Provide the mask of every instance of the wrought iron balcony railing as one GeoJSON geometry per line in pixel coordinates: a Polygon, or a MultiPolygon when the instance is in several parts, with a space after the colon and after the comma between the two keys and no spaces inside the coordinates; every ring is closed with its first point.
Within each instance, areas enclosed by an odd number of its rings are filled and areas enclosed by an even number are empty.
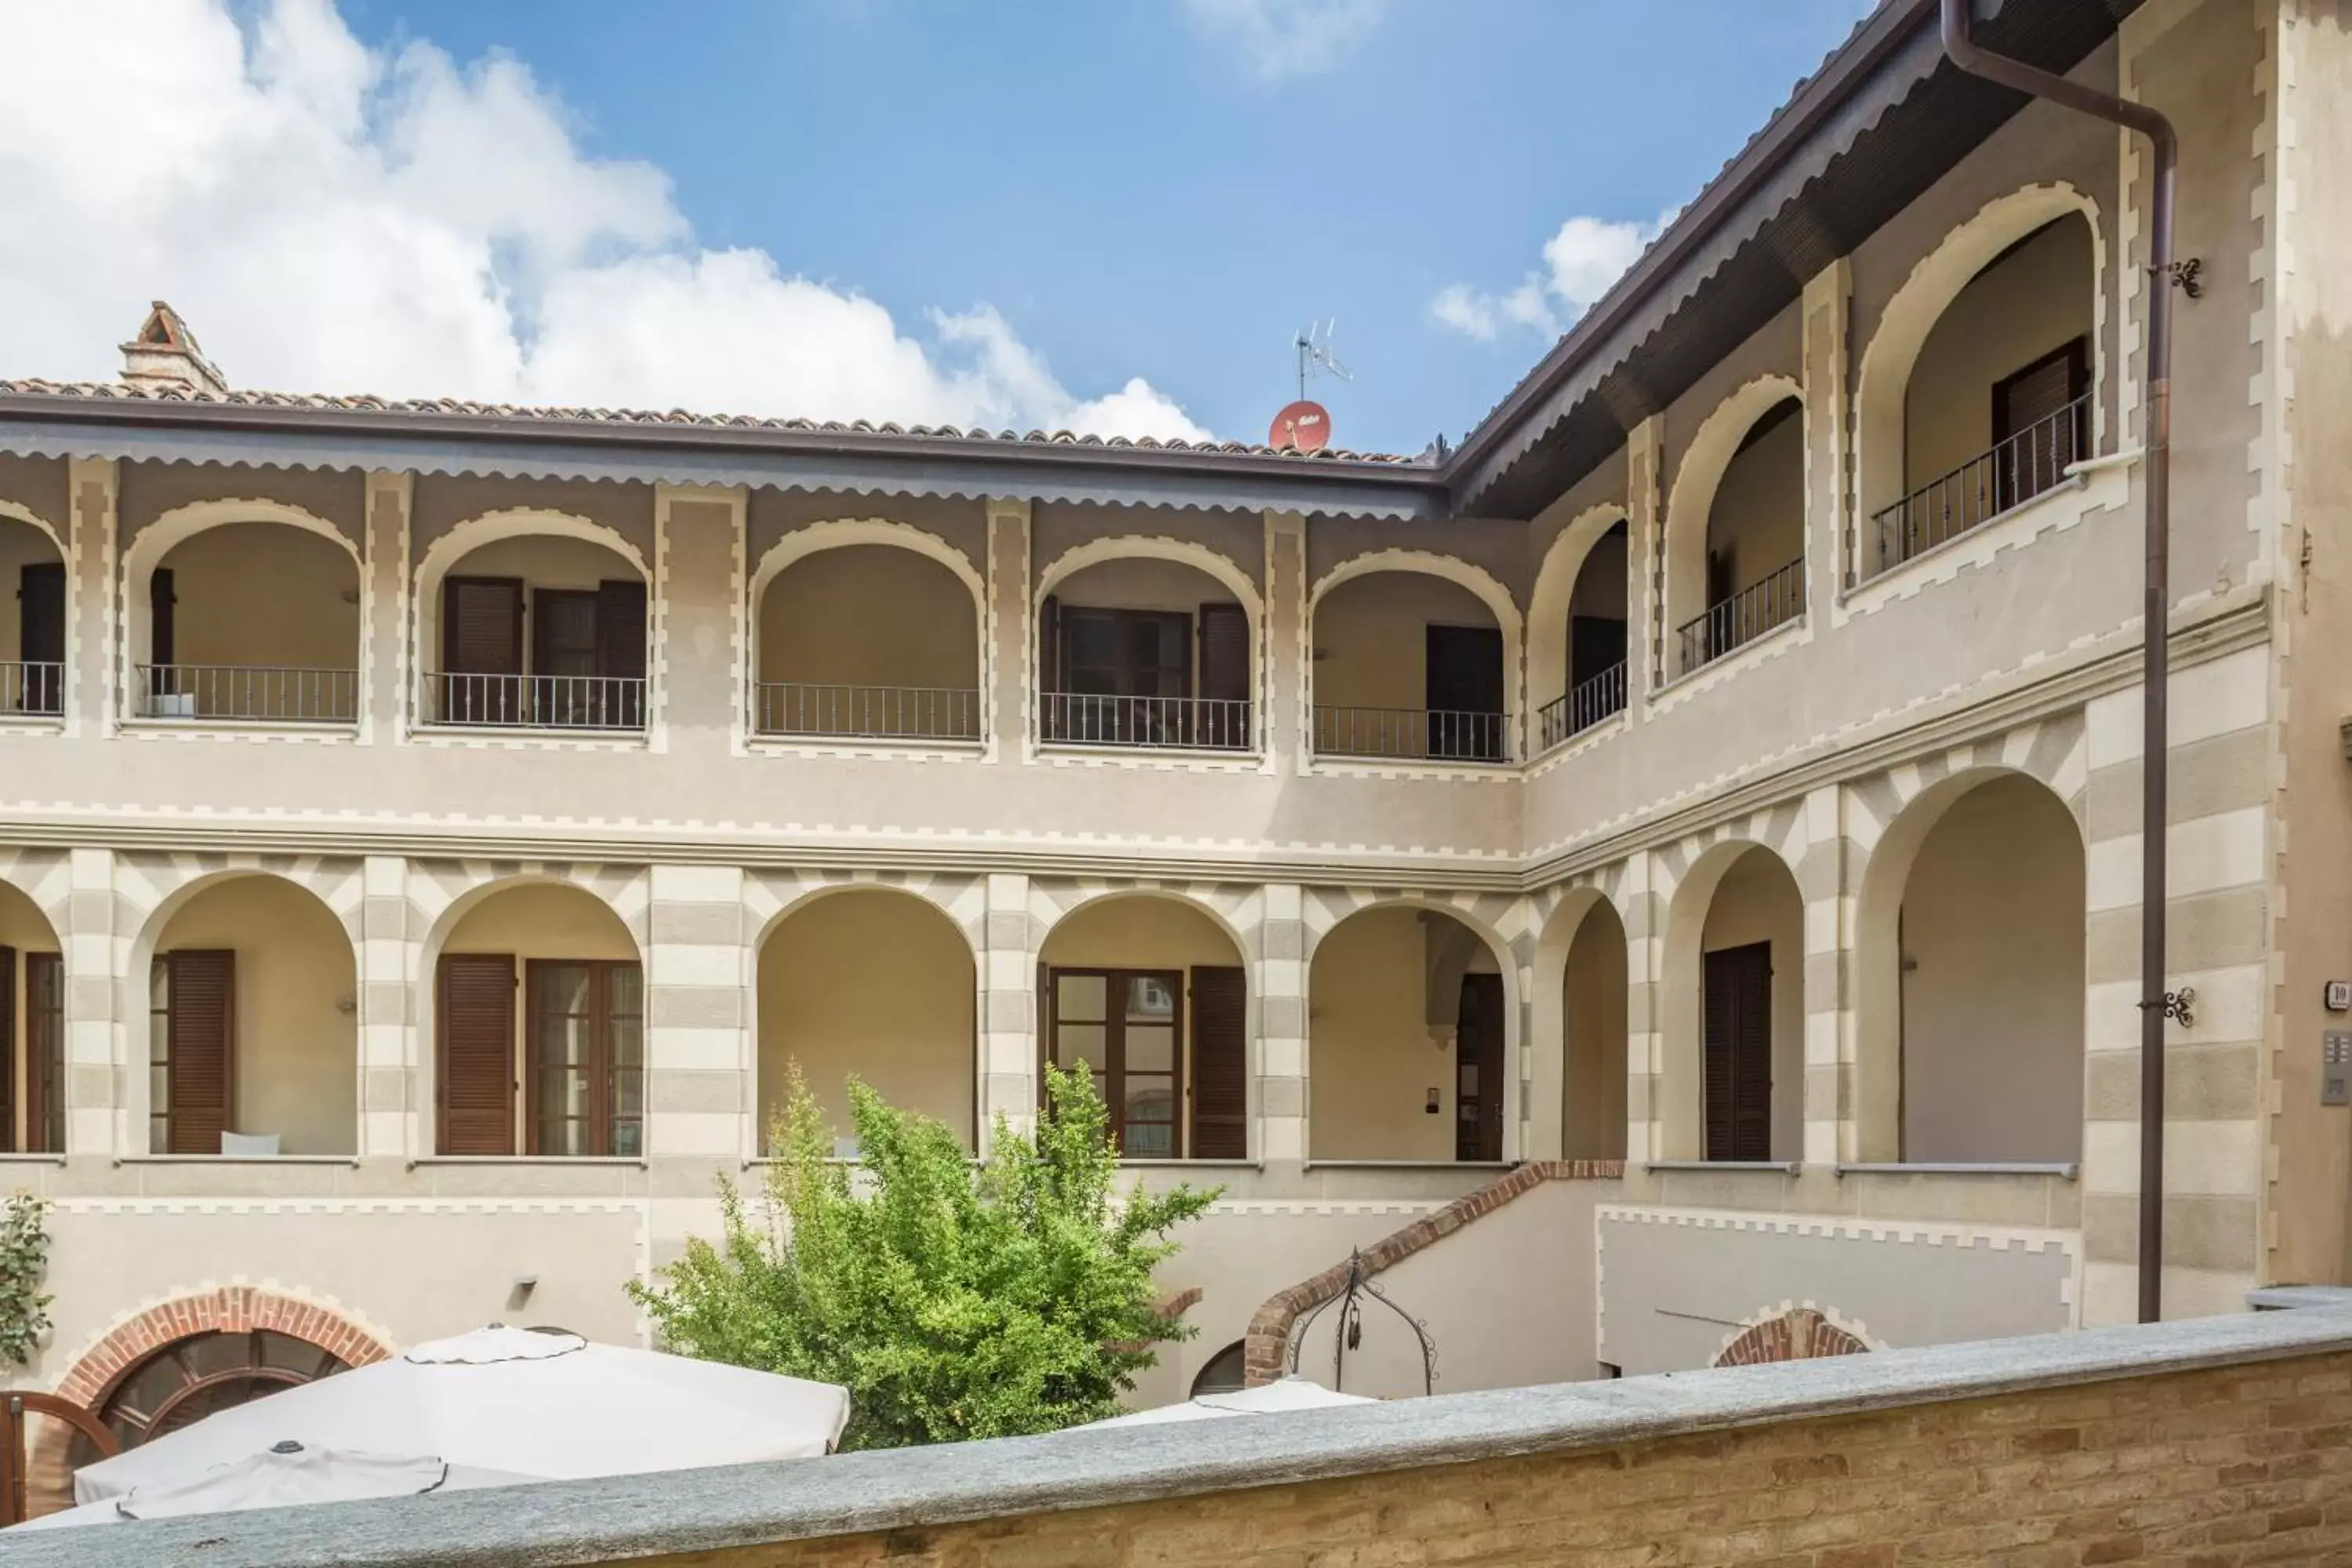
{"type": "Polygon", "coordinates": [[[1509,762],[1508,716],[1501,712],[1388,709],[1318,705],[1314,710],[1314,751],[1320,756],[1412,759],[1489,763],[1509,762]]]}
{"type": "Polygon", "coordinates": [[[1252,702],[1241,700],[1166,697],[1136,697],[1057,692],[1041,693],[1041,737],[1046,743],[1244,752],[1255,747],[1252,702]]]}
{"type": "Polygon", "coordinates": [[[2090,397],[2087,394],[1874,514],[1877,548],[1876,571],[1884,572],[2057,487],[2065,479],[2067,468],[2089,453],[2090,397]]]}
{"type": "Polygon", "coordinates": [[[1546,751],[1625,710],[1627,689],[1627,664],[1622,659],[1572,687],[1568,692],[1538,710],[1539,744],[1546,751]]]}
{"type": "Polygon", "coordinates": [[[0,714],[52,716],[63,714],[63,665],[52,661],[0,662],[0,714]]]}
{"type": "Polygon", "coordinates": [[[298,723],[353,723],[358,718],[358,672],[349,669],[177,664],[137,666],[136,713],[149,719],[298,723]]]}
{"type": "Polygon", "coordinates": [[[643,678],[462,673],[433,673],[425,677],[425,721],[436,724],[573,731],[627,731],[643,729],[646,722],[646,682],[643,678]]]}
{"type": "Polygon", "coordinates": [[[1678,628],[1682,673],[1687,674],[1802,614],[1804,607],[1803,559],[1800,557],[1713,605],[1678,628]]]}
{"type": "Polygon", "coordinates": [[[980,693],[974,689],[856,686],[791,682],[762,682],[757,687],[754,717],[755,732],[766,735],[874,739],[980,740],[980,693]]]}

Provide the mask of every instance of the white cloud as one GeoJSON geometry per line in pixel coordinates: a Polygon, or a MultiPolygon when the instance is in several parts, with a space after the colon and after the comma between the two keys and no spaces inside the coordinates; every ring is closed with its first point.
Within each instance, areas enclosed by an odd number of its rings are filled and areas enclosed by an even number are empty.
{"type": "Polygon", "coordinates": [[[11,237],[0,258],[0,374],[105,379],[152,297],[171,300],[236,385],[1003,426],[1069,426],[1131,436],[1204,437],[1176,404],[1139,378],[1092,400],[1068,391],[992,308],[924,317],[911,331],[851,287],[798,277],[762,250],[699,247],[659,168],[585,154],[562,106],[509,56],[460,64],[426,42],[383,55],[362,47],[328,0],[271,0],[242,31],[225,0],[76,0],[75,5],[0,6],[0,205],[11,237]]]}
{"type": "Polygon", "coordinates": [[[1465,284],[1447,285],[1432,299],[1432,314],[1442,323],[1482,342],[1493,342],[1507,325],[1557,336],[1622,276],[1676,215],[1672,209],[1652,223],[1609,221],[1584,216],[1570,216],[1542,246],[1542,268],[1528,271],[1517,285],[1498,294],[1465,284]]]}
{"type": "Polygon", "coordinates": [[[1359,47],[1381,21],[1390,0],[1181,0],[1186,17],[1196,31],[1231,53],[1259,80],[1271,83],[1324,72],[1359,47]]]}

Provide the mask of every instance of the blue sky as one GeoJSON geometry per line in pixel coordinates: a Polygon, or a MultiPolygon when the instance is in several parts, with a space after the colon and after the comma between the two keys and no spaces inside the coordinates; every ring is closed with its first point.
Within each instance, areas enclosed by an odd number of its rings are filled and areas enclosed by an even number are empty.
{"type": "MultiPolygon", "coordinates": [[[[1056,384],[981,399],[972,416],[1047,417],[1137,378],[1217,436],[1256,438],[1293,387],[1288,340],[1308,319],[1335,317],[1354,384],[1319,383],[1343,445],[1416,452],[1440,430],[1457,437],[1511,386],[1580,302],[1526,281],[1555,276],[1543,247],[1571,217],[1620,226],[1605,278],[1662,213],[1687,201],[1868,7],[1857,0],[706,0],[686,8],[600,0],[236,0],[248,55],[239,104],[284,100],[290,70],[254,63],[268,26],[303,37],[304,102],[342,92],[349,71],[325,35],[340,26],[383,64],[421,47],[447,58],[453,100],[478,88],[486,58],[510,57],[584,161],[646,163],[668,180],[671,216],[631,218],[564,251],[567,267],[620,249],[764,250],[775,272],[878,303],[898,334],[949,363],[933,315],[991,309],[1056,384]],[[1433,307],[1451,289],[1459,307],[1450,326],[1433,307]]],[[[246,273],[286,272],[249,311],[225,268],[208,272],[160,239],[148,269],[106,296],[169,291],[226,366],[314,380],[347,373],[404,391],[433,365],[372,364],[364,352],[304,362],[270,336],[290,332],[319,245],[243,258],[246,273]]],[[[535,276],[491,217],[477,232],[528,355],[535,276]]],[[[639,397],[620,368],[592,383],[596,395],[656,404],[745,395],[735,379],[675,385],[638,365],[639,397]]],[[[379,98],[363,97],[371,127],[319,133],[398,148],[379,98]]],[[[171,0],[197,36],[226,0],[171,0]]],[[[21,373],[58,374],[58,349],[35,341],[21,373]]],[[[445,391],[468,391],[491,373],[452,361],[445,391]]],[[[48,44],[70,66],[103,42],[92,35],[48,44]]],[[[727,353],[765,353],[761,333],[719,331],[727,353]]],[[[517,386],[566,388],[562,376],[519,372],[517,386]]],[[[32,280],[53,293],[95,287],[53,276],[32,280]]],[[[837,395],[795,388],[792,412],[837,395]]],[[[616,283],[604,309],[629,309],[616,283]]]]}

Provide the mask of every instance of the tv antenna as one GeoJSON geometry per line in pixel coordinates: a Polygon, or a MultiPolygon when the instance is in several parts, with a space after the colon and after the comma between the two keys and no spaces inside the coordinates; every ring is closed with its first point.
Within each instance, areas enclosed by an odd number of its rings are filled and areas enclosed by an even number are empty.
{"type": "Polygon", "coordinates": [[[1295,338],[1299,398],[1304,401],[1308,375],[1318,372],[1328,374],[1343,381],[1352,381],[1353,374],[1333,353],[1330,346],[1336,328],[1336,317],[1319,324],[1312,322],[1295,338]]]}

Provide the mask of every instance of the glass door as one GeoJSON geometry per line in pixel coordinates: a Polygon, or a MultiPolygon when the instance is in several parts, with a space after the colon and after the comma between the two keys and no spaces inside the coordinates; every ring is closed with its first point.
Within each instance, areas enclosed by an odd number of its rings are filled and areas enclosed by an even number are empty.
{"type": "Polygon", "coordinates": [[[1182,983],[1181,972],[1055,969],[1049,978],[1048,1060],[1062,1070],[1087,1070],[1105,1104],[1122,1154],[1136,1159],[1171,1159],[1182,1157],[1178,1130],[1182,1073],[1182,983]]]}

